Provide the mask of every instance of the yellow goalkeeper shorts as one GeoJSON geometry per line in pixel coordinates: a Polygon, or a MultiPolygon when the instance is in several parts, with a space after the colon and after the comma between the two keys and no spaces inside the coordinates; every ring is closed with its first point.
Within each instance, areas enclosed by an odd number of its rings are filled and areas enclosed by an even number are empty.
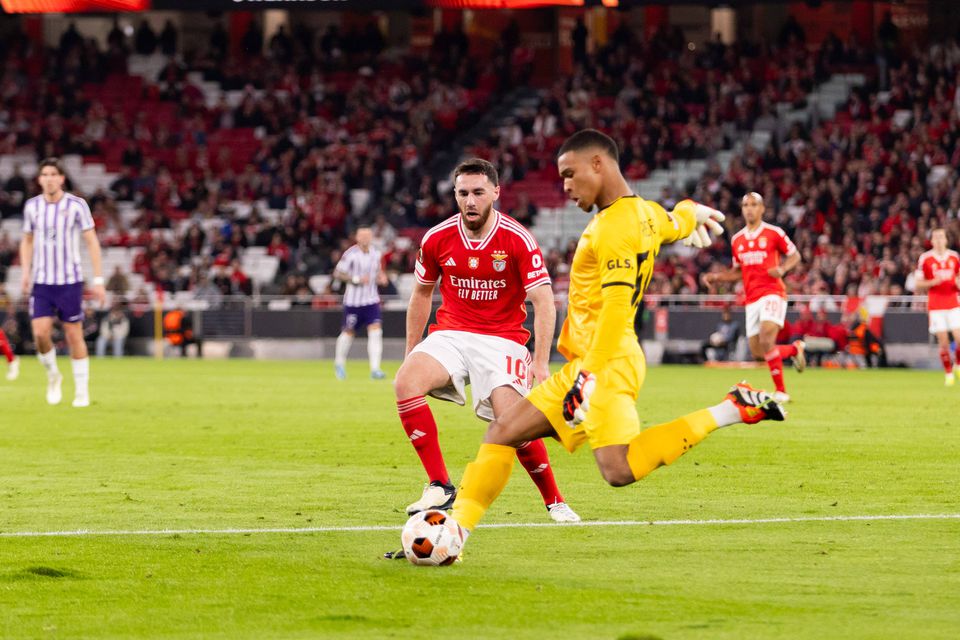
{"type": "Polygon", "coordinates": [[[596,387],[589,400],[589,409],[585,420],[574,428],[569,427],[564,420],[562,412],[563,399],[574,383],[581,367],[581,359],[577,358],[565,364],[563,368],[531,391],[527,399],[548,418],[556,433],[558,439],[568,451],[573,452],[588,440],[592,449],[613,445],[626,445],[641,432],[636,406],[637,398],[645,376],[645,360],[643,354],[611,359],[597,377],[596,387]]]}

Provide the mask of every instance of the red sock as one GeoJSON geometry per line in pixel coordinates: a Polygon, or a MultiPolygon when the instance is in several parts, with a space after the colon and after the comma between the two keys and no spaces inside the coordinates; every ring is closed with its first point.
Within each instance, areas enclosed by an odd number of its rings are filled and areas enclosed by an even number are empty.
{"type": "Polygon", "coordinates": [[[959,364],[960,364],[960,346],[959,344],[956,348],[955,353],[955,359],[954,361],[959,364]]]}
{"type": "Polygon", "coordinates": [[[430,481],[439,481],[448,485],[450,481],[439,444],[437,425],[424,396],[417,396],[397,402],[398,413],[404,429],[418,455],[430,481]]]}
{"type": "Polygon", "coordinates": [[[8,363],[12,362],[15,358],[11,346],[7,337],[5,333],[0,329],[0,350],[6,358],[8,363]]]}
{"type": "Polygon", "coordinates": [[[549,506],[557,502],[565,502],[557,484],[549,460],[545,445],[542,439],[526,443],[517,449],[517,458],[528,473],[540,492],[545,504],[549,506]]]}
{"type": "Polygon", "coordinates": [[[776,345],[775,348],[779,353],[781,359],[792,357],[796,355],[798,351],[795,345],[791,343],[792,344],[786,345],[776,345]]]}
{"type": "Polygon", "coordinates": [[[940,349],[940,355],[944,370],[948,374],[952,372],[952,366],[950,353],[948,348],[940,349]]]}
{"type": "Polygon", "coordinates": [[[779,348],[775,347],[764,356],[777,391],[781,392],[785,392],[783,373],[783,367],[782,358],[780,354],[779,348]]]}

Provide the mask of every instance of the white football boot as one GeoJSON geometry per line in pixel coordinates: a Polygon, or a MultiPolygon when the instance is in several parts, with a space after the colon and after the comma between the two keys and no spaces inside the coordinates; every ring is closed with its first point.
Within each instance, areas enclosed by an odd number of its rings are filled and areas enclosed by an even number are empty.
{"type": "Polygon", "coordinates": [[[439,481],[432,481],[426,486],[420,499],[406,507],[407,514],[411,516],[421,511],[429,509],[450,510],[456,497],[456,489],[452,484],[446,485],[439,481]]]}
{"type": "Polygon", "coordinates": [[[571,523],[580,522],[581,520],[580,516],[570,508],[568,504],[564,502],[556,502],[547,506],[547,509],[550,516],[555,522],[562,523],[571,523]]]}

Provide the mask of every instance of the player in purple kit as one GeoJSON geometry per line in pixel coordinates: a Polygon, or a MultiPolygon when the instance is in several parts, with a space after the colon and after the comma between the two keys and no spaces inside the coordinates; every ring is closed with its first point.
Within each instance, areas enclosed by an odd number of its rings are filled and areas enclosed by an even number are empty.
{"type": "Polygon", "coordinates": [[[381,370],[382,342],[381,302],[378,291],[378,285],[386,284],[387,280],[382,267],[382,253],[372,246],[373,236],[372,230],[367,224],[357,228],[355,245],[346,250],[335,268],[333,277],[345,283],[343,300],[344,310],[344,320],[341,333],[338,337],[335,348],[335,375],[341,380],[346,378],[346,361],[356,330],[366,326],[368,341],[368,353],[371,376],[374,380],[384,379],[386,374],[381,370]]]}
{"type": "Polygon", "coordinates": [[[82,328],[83,313],[82,306],[84,281],[81,267],[79,238],[83,238],[92,261],[94,273],[92,292],[97,302],[102,305],[106,298],[99,243],[89,207],[84,200],[63,190],[65,176],[57,158],[47,158],[40,163],[38,180],[43,193],[27,201],[24,207],[23,235],[20,246],[23,293],[30,296],[32,327],[39,360],[46,370],[48,378],[46,398],[49,404],[59,404],[62,399],[62,376],[57,368],[56,353],[51,337],[54,319],[62,321],[70,355],[75,384],[74,407],[89,407],[89,358],[82,328]]]}

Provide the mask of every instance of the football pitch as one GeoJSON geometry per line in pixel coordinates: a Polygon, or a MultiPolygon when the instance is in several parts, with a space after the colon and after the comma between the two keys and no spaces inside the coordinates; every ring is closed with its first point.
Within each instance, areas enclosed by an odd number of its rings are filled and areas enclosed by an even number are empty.
{"type": "MultiPolygon", "coordinates": [[[[62,358],[65,403],[47,407],[40,365],[25,358],[20,381],[0,384],[0,638],[663,638],[955,638],[960,628],[960,388],[944,389],[940,371],[787,371],[789,389],[794,397],[787,422],[721,429],[677,462],[629,488],[604,486],[588,449],[571,455],[548,443],[560,487],[584,526],[554,525],[521,466],[483,524],[470,539],[462,564],[432,569],[380,558],[398,545],[404,506],[419,496],[424,476],[397,418],[390,381],[370,381],[361,362],[351,364],[348,381],[335,381],[330,362],[93,360],[90,409],[73,409],[69,364],[62,358]]],[[[744,372],[682,367],[651,368],[638,405],[645,426],[715,403],[742,376],[758,386],[770,386],[765,368],[744,372]]],[[[464,408],[432,400],[450,473],[456,481],[476,452],[484,427],[464,408]]]]}

